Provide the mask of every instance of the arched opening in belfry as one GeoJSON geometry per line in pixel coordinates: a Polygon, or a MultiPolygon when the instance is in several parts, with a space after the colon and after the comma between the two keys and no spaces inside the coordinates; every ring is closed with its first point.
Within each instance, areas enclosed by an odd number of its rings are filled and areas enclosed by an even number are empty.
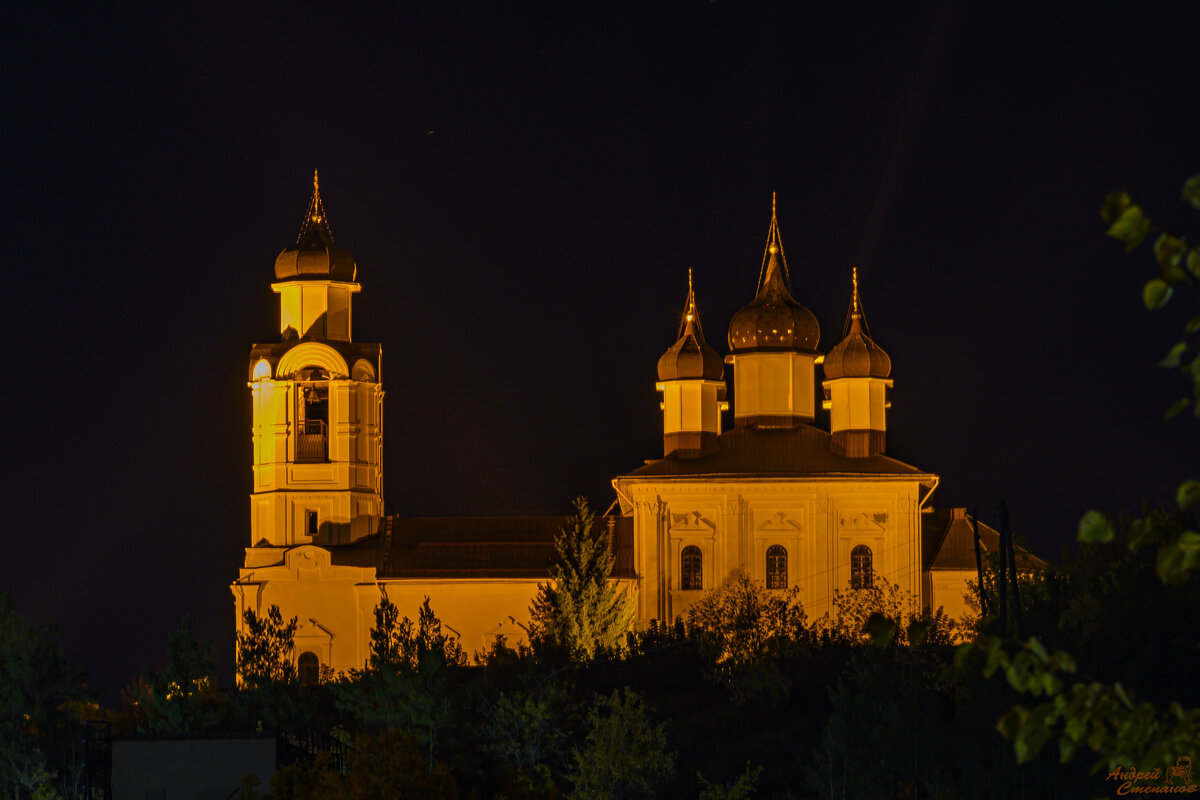
{"type": "Polygon", "coordinates": [[[298,371],[296,376],[297,398],[297,462],[319,462],[328,460],[329,414],[329,375],[324,369],[317,367],[307,367],[298,371]]]}

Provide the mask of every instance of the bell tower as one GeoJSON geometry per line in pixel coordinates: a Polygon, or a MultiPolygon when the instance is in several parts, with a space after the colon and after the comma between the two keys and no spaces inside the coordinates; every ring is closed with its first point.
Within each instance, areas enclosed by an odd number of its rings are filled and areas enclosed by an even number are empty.
{"type": "Polygon", "coordinates": [[[251,496],[251,545],[276,547],[345,544],[377,532],[383,515],[382,478],[382,386],[380,380],[380,344],[352,342],[351,303],[360,286],[356,281],[356,264],[349,250],[335,244],[314,172],[312,193],[296,244],[282,251],[276,259],[273,291],[280,296],[280,342],[252,346],[248,374],[253,406],[253,490],[251,496]]]}

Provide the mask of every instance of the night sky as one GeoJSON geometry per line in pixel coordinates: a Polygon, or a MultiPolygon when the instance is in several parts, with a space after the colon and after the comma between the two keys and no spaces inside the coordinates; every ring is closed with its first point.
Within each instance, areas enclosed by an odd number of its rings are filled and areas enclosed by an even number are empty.
{"type": "Polygon", "coordinates": [[[565,514],[578,493],[607,508],[612,477],[662,453],[655,361],[673,341],[691,266],[706,337],[723,354],[729,316],[752,299],[775,190],[794,296],[821,320],[823,351],[839,340],[856,264],[871,333],[892,357],[895,385],[887,452],[943,477],[934,504],[977,506],[986,521],[1005,497],[1017,529],[1047,558],[1071,543],[1080,513],[1094,505],[1113,512],[1167,499],[1191,466],[1199,429],[1193,420],[1159,421],[1184,379],[1155,366],[1196,308],[1194,291],[1154,315],[1142,308],[1139,288],[1156,270],[1148,247],[1129,257],[1104,232],[1097,212],[1105,192],[1127,187],[1157,220],[1196,236],[1200,217],[1177,199],[1184,178],[1200,170],[1196,2],[1147,10],[1097,3],[1084,15],[1033,4],[863,8],[795,3],[774,7],[721,0],[625,8],[435,3],[351,16],[330,6],[260,11],[208,3],[155,11],[25,8],[9,14],[3,47],[8,451],[0,586],[26,615],[60,624],[65,649],[110,697],[146,667],[162,667],[168,635],[187,613],[224,664],[231,663],[234,614],[229,590],[249,541],[250,405],[246,381],[250,344],[278,339],[278,301],[269,288],[275,254],[295,241],[316,167],[334,236],[359,262],[354,338],[384,344],[386,511],[411,515],[565,514]]]}

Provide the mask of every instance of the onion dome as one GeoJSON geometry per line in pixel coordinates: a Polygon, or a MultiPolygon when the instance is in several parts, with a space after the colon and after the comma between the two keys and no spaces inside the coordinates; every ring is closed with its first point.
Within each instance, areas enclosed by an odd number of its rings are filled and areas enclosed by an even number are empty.
{"type": "Polygon", "coordinates": [[[891,364],[890,357],[869,336],[866,331],[858,292],[857,271],[854,267],[852,274],[853,292],[849,328],[847,334],[830,352],[825,358],[823,364],[824,375],[828,379],[855,377],[887,378],[890,374],[891,364]]]}
{"type": "Polygon", "coordinates": [[[328,280],[346,282],[353,282],[356,277],[356,264],[350,251],[334,243],[319,191],[318,173],[314,171],[313,190],[303,224],[295,245],[282,251],[277,257],[275,265],[275,275],[278,280],[328,280]]]}
{"type": "Polygon", "coordinates": [[[767,247],[764,256],[764,265],[760,271],[760,281],[754,301],[734,314],[729,327],[728,340],[731,351],[736,353],[760,350],[790,350],[816,354],[820,331],[815,315],[794,300],[788,286],[789,281],[786,262],[775,214],[774,197],[767,247]]]}
{"type": "Polygon", "coordinates": [[[695,306],[691,269],[689,269],[689,288],[685,306],[686,310],[681,322],[677,341],[660,357],[657,367],[658,379],[663,381],[682,379],[700,379],[712,381],[723,381],[723,358],[705,342],[699,318],[695,306]]]}

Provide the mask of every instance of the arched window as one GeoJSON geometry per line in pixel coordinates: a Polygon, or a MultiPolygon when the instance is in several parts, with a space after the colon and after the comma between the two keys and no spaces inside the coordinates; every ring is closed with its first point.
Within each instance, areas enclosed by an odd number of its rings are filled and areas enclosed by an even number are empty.
{"type": "Polygon", "coordinates": [[[766,551],[766,589],[786,589],[788,580],[787,571],[787,551],[783,546],[773,545],[766,551]]]}
{"type": "Polygon", "coordinates": [[[309,650],[301,653],[297,660],[297,672],[299,681],[302,686],[313,686],[318,684],[320,680],[320,665],[318,656],[309,650]]]}
{"type": "Polygon", "coordinates": [[[853,589],[871,588],[873,584],[872,550],[864,545],[858,545],[851,551],[851,585],[853,589]]]}
{"type": "Polygon", "coordinates": [[[684,590],[697,590],[702,589],[703,582],[702,577],[702,552],[697,546],[689,545],[683,549],[681,557],[681,577],[680,588],[684,590]]]}

